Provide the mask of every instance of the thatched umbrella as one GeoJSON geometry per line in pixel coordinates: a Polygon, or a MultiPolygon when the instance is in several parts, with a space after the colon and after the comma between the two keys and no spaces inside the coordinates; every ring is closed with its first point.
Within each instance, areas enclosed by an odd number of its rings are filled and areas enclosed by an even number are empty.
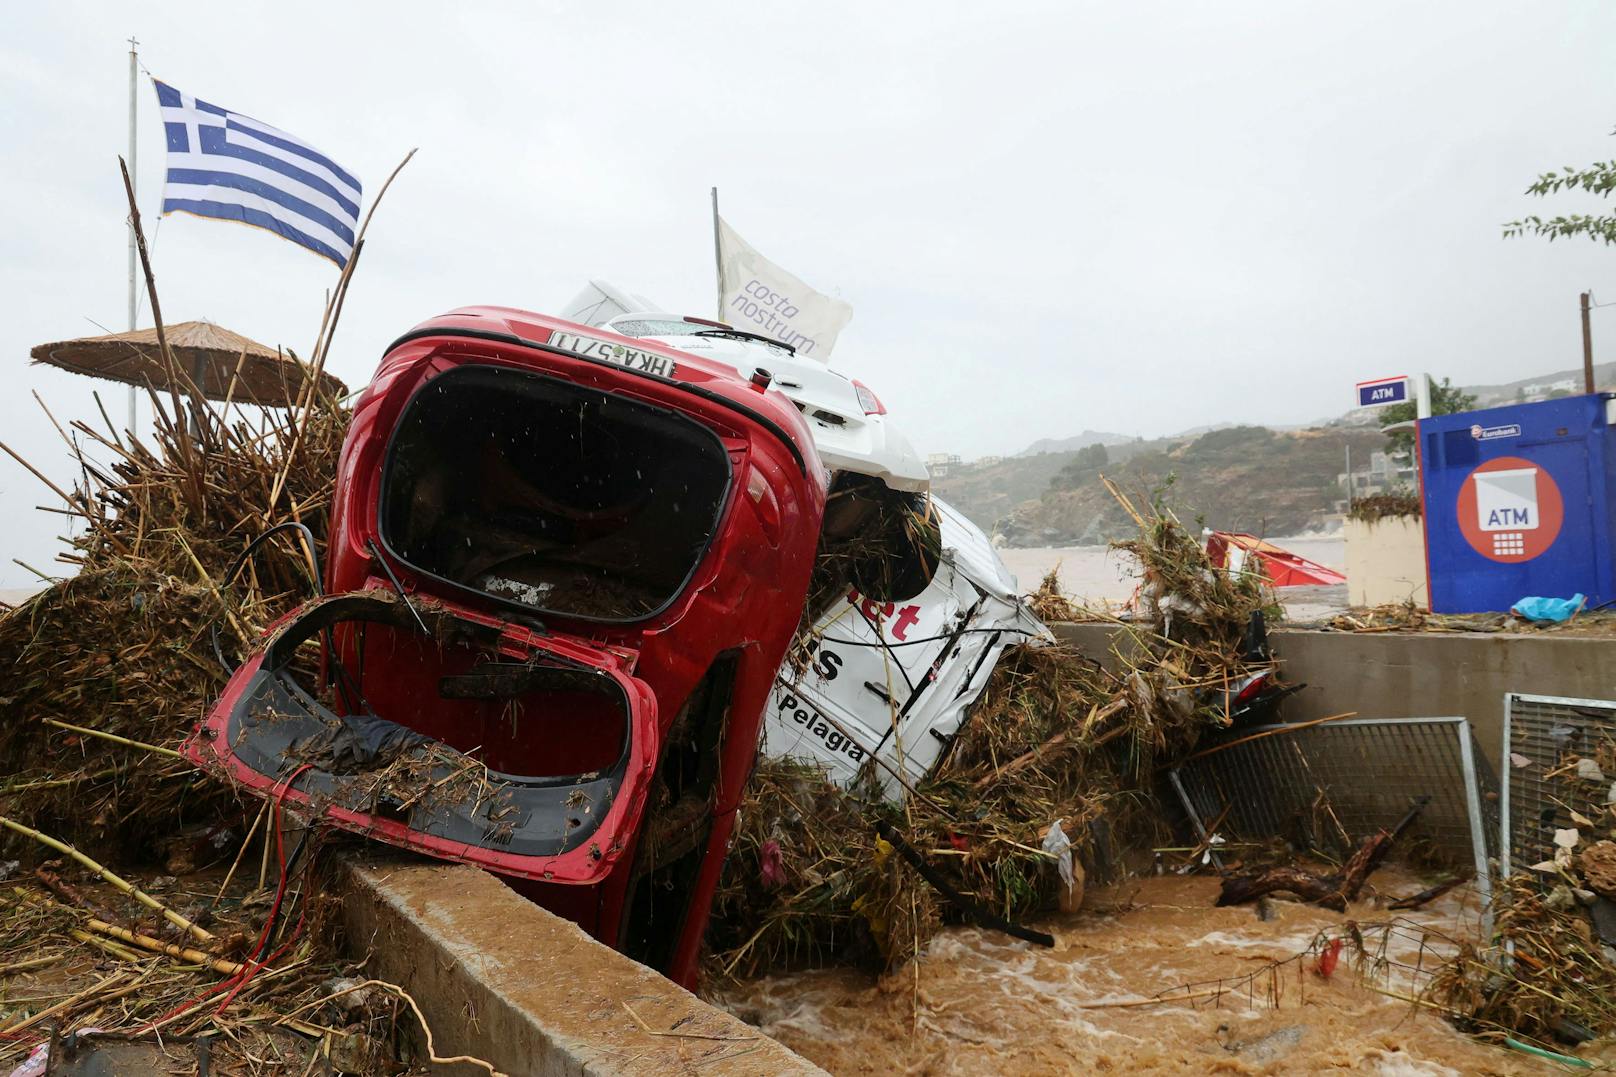
{"type": "MultiPolygon", "coordinates": [[[[310,371],[294,357],[208,322],[193,321],[164,326],[167,342],[176,363],[205,398],[271,406],[290,406],[298,401],[310,371]]],[[[33,360],[82,374],[135,385],[189,393],[184,377],[172,385],[153,328],[37,345],[30,353],[33,360]]],[[[340,397],[348,392],[342,382],[331,374],[322,372],[319,385],[326,394],[340,397]]]]}

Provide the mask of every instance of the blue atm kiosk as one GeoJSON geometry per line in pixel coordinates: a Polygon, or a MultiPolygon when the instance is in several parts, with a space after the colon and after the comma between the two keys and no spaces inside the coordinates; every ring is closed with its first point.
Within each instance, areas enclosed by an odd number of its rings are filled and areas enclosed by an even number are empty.
{"type": "Polygon", "coordinates": [[[1592,394],[1435,417],[1418,421],[1418,437],[1430,604],[1435,613],[1505,611],[1526,595],[1567,598],[1580,591],[1592,606],[1616,599],[1616,577],[1612,541],[1616,523],[1616,395],[1592,394]]]}

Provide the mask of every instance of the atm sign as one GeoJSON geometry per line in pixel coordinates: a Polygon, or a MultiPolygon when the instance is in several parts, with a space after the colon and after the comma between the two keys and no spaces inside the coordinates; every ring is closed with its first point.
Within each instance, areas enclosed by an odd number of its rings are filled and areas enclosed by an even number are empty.
{"type": "Polygon", "coordinates": [[[1406,375],[1357,383],[1357,402],[1359,407],[1376,407],[1400,403],[1408,401],[1409,379],[1406,375]]]}
{"type": "Polygon", "coordinates": [[[1555,480],[1537,464],[1520,457],[1500,457],[1480,465],[1466,478],[1460,489],[1456,509],[1460,530],[1474,550],[1490,560],[1503,563],[1521,563],[1545,553],[1555,541],[1563,521],[1563,499],[1555,480]]]}

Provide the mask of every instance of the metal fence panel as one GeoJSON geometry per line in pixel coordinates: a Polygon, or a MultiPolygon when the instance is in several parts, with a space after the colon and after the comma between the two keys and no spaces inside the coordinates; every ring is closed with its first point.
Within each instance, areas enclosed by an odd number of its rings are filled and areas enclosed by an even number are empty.
{"type": "Polygon", "coordinates": [[[1515,694],[1504,695],[1504,741],[1506,751],[1501,837],[1505,850],[1502,871],[1522,870],[1553,857],[1555,829],[1575,827],[1572,810],[1592,819],[1606,811],[1616,767],[1616,701],[1515,694]],[[1600,780],[1575,778],[1576,758],[1603,762],[1600,780]],[[1557,771],[1561,776],[1551,779],[1546,776],[1557,771]]]}
{"type": "Polygon", "coordinates": [[[1464,717],[1336,721],[1303,728],[1272,726],[1224,737],[1224,749],[1216,742],[1172,773],[1172,780],[1197,826],[1213,826],[1227,838],[1258,840],[1275,836],[1304,839],[1325,847],[1349,848],[1379,829],[1394,826],[1421,796],[1432,798],[1409,830],[1406,840],[1421,840],[1457,863],[1475,863],[1478,889],[1488,892],[1488,858],[1498,856],[1498,783],[1464,717]]]}

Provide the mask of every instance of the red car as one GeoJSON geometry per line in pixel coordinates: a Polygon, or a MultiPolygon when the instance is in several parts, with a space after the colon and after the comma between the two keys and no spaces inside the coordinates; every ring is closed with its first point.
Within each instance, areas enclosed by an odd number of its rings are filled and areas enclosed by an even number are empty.
{"type": "Polygon", "coordinates": [[[732,369],[659,345],[508,308],[465,308],[424,323],[392,344],[356,408],[336,478],[324,597],[271,629],[262,648],[241,665],[186,752],[254,790],[380,840],[484,867],[604,941],[688,986],[773,679],[802,612],[825,506],[826,477],[800,413],[760,369],[746,380],[732,369]]]}

